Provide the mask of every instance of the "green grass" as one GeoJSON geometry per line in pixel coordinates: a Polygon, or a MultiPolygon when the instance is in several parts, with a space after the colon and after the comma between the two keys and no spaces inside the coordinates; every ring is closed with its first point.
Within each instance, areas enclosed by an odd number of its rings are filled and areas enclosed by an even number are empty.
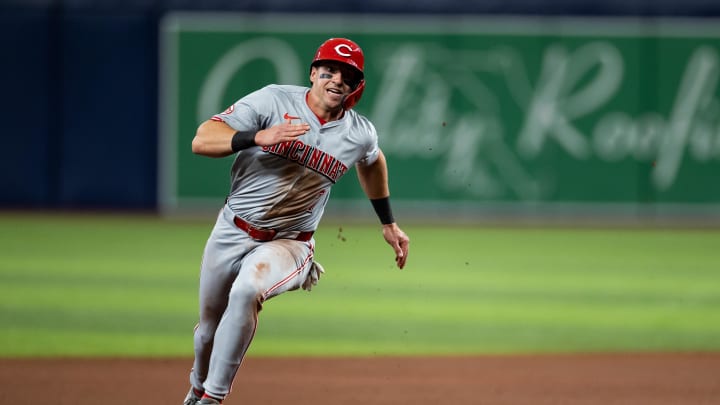
{"type": "MultiPolygon", "coordinates": [[[[385,355],[644,351],[720,351],[720,230],[598,229],[565,229],[405,226],[412,239],[410,259],[405,270],[394,269],[393,253],[384,242],[377,226],[324,224],[317,234],[316,256],[328,271],[315,290],[290,292],[266,302],[250,355],[385,355]]],[[[171,221],[150,217],[123,215],[36,215],[0,214],[0,356],[191,356],[192,330],[196,321],[198,270],[203,247],[213,221],[171,221]]]]}

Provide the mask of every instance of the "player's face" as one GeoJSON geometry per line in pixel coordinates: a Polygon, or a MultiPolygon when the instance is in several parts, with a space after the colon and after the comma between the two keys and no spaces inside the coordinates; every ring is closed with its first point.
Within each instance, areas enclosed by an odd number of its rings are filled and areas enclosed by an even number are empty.
{"type": "Polygon", "coordinates": [[[341,63],[326,62],[312,69],[310,79],[313,84],[312,88],[314,93],[320,100],[324,102],[329,109],[334,109],[340,107],[346,96],[351,93],[360,81],[359,74],[353,68],[341,63]]]}

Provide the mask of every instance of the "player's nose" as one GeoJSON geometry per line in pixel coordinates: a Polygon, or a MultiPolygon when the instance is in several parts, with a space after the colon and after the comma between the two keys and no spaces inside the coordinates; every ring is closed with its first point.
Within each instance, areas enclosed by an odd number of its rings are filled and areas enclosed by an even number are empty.
{"type": "Polygon", "coordinates": [[[343,82],[343,76],[342,72],[338,71],[333,74],[331,80],[334,84],[341,85],[343,82]]]}

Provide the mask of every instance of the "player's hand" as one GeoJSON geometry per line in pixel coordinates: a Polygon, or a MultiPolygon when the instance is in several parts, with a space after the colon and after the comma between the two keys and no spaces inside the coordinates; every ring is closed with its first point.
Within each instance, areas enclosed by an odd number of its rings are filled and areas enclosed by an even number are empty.
{"type": "Polygon", "coordinates": [[[309,123],[291,124],[286,122],[257,132],[255,136],[255,143],[260,146],[270,146],[285,142],[294,140],[298,137],[305,134],[311,129],[309,123]]]}
{"type": "Polygon", "coordinates": [[[302,285],[302,288],[308,291],[311,291],[313,287],[317,285],[321,276],[325,271],[322,265],[316,261],[312,261],[310,269],[306,278],[302,285]]]}
{"type": "Polygon", "coordinates": [[[391,224],[383,225],[383,235],[386,241],[394,249],[396,256],[396,263],[399,269],[403,269],[407,259],[409,247],[409,237],[394,223],[391,224]]]}

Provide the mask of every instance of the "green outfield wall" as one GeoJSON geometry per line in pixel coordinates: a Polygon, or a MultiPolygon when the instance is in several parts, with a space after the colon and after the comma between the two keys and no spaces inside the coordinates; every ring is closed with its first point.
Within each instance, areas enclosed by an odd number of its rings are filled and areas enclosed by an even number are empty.
{"type": "MultiPolygon", "coordinates": [[[[227,192],[231,157],[220,161],[192,155],[189,147],[197,125],[244,95],[270,83],[308,85],[308,67],[317,46],[330,36],[349,36],[365,49],[368,87],[356,109],[375,123],[390,166],[392,196],[398,203],[421,207],[504,207],[521,210],[552,210],[562,206],[576,209],[672,212],[717,212],[720,205],[720,106],[717,81],[720,76],[720,25],[717,21],[673,20],[442,17],[257,15],[169,14],[161,26],[161,132],[160,203],[166,211],[192,207],[218,207],[227,192]]],[[[352,173],[339,182],[333,190],[332,203],[338,206],[365,199],[352,173]]]]}

